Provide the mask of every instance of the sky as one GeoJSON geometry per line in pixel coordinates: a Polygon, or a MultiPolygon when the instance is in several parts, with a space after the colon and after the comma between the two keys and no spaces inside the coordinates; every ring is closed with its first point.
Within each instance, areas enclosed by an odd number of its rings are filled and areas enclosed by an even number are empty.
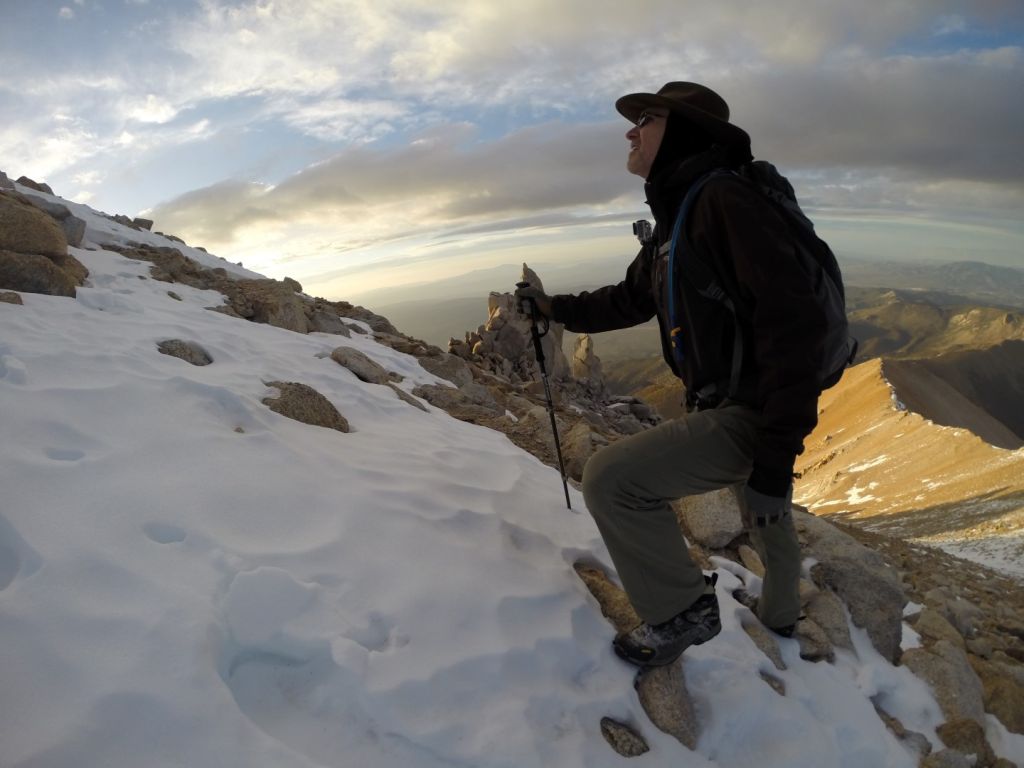
{"type": "MultiPolygon", "coordinates": [[[[779,639],[780,670],[743,630],[757,619],[731,595],[740,585],[758,594],[762,580],[734,560],[713,557],[723,629],[713,641],[687,650],[682,663],[701,736],[692,752],[654,727],[633,688],[635,669],[613,657],[614,629],[571,566],[580,560],[610,572],[610,558],[580,493],[572,488],[573,511],[566,510],[559,474],[496,431],[405,403],[387,386],[363,382],[329,357],[337,346],[352,347],[401,378],[400,389],[443,383],[410,356],[378,343],[371,334],[302,334],[207,311],[225,297],[190,286],[152,281],[148,264],[99,247],[135,238],[138,234],[74,207],[88,225],[85,247],[70,249],[91,274],[74,299],[22,292],[23,307],[0,302],[0,401],[5,437],[0,448],[0,743],[9,768],[334,767],[619,768],[636,764],[614,754],[599,733],[605,715],[635,727],[652,747],[640,765],[704,768],[913,768],[918,755],[888,732],[876,706],[941,750],[936,728],[945,719],[932,691],[904,665],[894,666],[875,650],[865,630],[848,624],[853,649],[837,648],[834,663],[803,661],[797,640],[779,639]],[[312,386],[349,421],[349,433],[293,421],[266,407],[281,380],[312,386]],[[213,361],[202,368],[157,351],[168,337],[200,344],[213,361]],[[761,678],[765,671],[786,687],[782,697],[761,678]]],[[[977,714],[995,751],[1018,765],[1024,760],[1024,735],[1009,733],[993,715],[977,714]]],[[[904,624],[903,649],[922,645],[915,631],[904,624]]],[[[221,261],[184,249],[207,266],[221,261]]]]}
{"type": "Polygon", "coordinates": [[[0,112],[0,170],[49,183],[59,195],[110,213],[152,217],[157,228],[268,276],[296,278],[316,296],[351,300],[376,289],[444,278],[484,267],[521,261],[575,263],[622,254],[624,267],[635,251],[630,223],[646,213],[641,181],[625,171],[627,123],[613,110],[616,97],[678,80],[700,81],[724,95],[735,122],[752,134],[754,154],[780,166],[839,257],[985,261],[1024,268],[1024,5],[1018,0],[905,0],[859,4],[844,0],[704,3],[691,0],[522,2],[379,0],[0,0],[0,112]]]}

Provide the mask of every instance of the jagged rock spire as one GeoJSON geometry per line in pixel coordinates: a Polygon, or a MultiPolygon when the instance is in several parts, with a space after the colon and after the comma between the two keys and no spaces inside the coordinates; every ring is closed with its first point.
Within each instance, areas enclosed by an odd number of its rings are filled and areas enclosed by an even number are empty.
{"type": "MultiPolygon", "coordinates": [[[[449,341],[449,351],[466,359],[472,358],[491,372],[515,382],[526,382],[539,378],[539,367],[536,360],[531,338],[530,320],[519,313],[512,291],[504,293],[492,292],[488,298],[488,320],[475,331],[467,332],[464,341],[453,339],[449,341]]],[[[550,321],[547,334],[541,340],[549,377],[558,380],[569,379],[572,370],[562,348],[564,326],[550,321]]],[[[543,285],[537,274],[524,263],[521,280],[543,290],[543,285]]]]}
{"type": "Polygon", "coordinates": [[[587,334],[582,334],[577,337],[572,362],[572,374],[575,379],[588,385],[597,393],[604,393],[607,389],[603,374],[603,367],[600,359],[596,354],[594,348],[594,342],[591,336],[587,334]]]}

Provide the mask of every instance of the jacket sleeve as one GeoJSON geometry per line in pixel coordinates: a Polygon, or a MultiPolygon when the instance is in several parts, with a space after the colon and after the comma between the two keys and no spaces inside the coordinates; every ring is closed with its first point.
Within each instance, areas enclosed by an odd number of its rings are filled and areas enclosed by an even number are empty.
{"type": "Polygon", "coordinates": [[[585,291],[575,295],[565,294],[552,296],[552,314],[555,321],[561,323],[570,331],[580,333],[593,333],[630,327],[647,321],[655,315],[656,309],[652,293],[652,260],[648,251],[642,249],[627,269],[625,279],[616,285],[607,286],[590,292],[585,291]]]}
{"type": "Polygon", "coordinates": [[[803,451],[803,440],[816,426],[820,369],[824,348],[826,317],[815,297],[814,278],[800,262],[789,227],[766,199],[740,179],[724,179],[710,184],[695,210],[692,234],[696,246],[732,265],[741,303],[753,310],[747,318],[752,328],[753,358],[756,369],[756,405],[762,414],[748,486],[769,496],[785,496],[790,484],[796,456],[803,451]]]}

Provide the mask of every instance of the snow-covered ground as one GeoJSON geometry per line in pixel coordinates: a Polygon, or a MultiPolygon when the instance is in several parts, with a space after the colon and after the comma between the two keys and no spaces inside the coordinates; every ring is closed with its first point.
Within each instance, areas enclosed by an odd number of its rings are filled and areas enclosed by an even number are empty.
{"type": "MultiPolygon", "coordinates": [[[[730,590],[749,575],[737,565],[718,562],[724,630],[713,642],[686,652],[685,672],[704,733],[694,754],[649,723],[632,688],[633,671],[609,651],[613,631],[571,566],[580,557],[607,563],[607,554],[578,493],[567,511],[558,474],[495,432],[410,407],[386,387],[363,383],[324,354],[347,344],[405,377],[402,388],[438,381],[412,358],[375,343],[370,336],[301,335],[207,311],[221,295],[149,280],[149,266],[89,245],[73,251],[92,273],[76,299],[23,294],[24,306],[0,305],[0,764],[10,768],[304,767],[565,766],[669,765],[778,768],[916,766],[916,758],[891,736],[875,713],[872,700],[933,741],[942,714],[924,683],[881,659],[857,629],[857,655],[841,652],[833,665],[800,661],[795,641],[781,642],[788,671],[777,672],[743,632],[730,590]],[[353,425],[348,435],[277,416],[261,403],[272,380],[303,382],[323,393],[353,425]],[[603,741],[598,724],[605,715],[631,723],[651,742],[649,754],[628,762],[603,741]],[[173,338],[199,342],[214,364],[200,368],[157,352],[158,342],[173,338]],[[768,668],[787,684],[781,698],[758,675],[768,668]]],[[[1024,737],[1009,735],[990,717],[989,734],[998,753],[1024,764],[1024,737]]],[[[135,232],[90,223],[91,239],[138,238],[135,232]]]]}

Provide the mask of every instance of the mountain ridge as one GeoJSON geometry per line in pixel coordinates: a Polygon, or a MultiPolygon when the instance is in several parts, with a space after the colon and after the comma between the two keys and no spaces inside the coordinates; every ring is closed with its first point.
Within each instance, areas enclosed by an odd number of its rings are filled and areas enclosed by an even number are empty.
{"type": "MultiPolygon", "coordinates": [[[[885,360],[872,360],[849,369],[839,384],[821,396],[818,425],[805,441],[805,452],[798,457],[795,498],[818,515],[855,522],[869,530],[904,539],[938,543],[943,549],[983,562],[999,561],[1002,567],[1024,578],[1024,451],[996,448],[962,426],[943,426],[909,410],[885,375],[885,360]]],[[[900,375],[914,386],[922,386],[912,369],[903,369],[900,375]]],[[[941,403],[958,402],[955,396],[941,403]]]]}

